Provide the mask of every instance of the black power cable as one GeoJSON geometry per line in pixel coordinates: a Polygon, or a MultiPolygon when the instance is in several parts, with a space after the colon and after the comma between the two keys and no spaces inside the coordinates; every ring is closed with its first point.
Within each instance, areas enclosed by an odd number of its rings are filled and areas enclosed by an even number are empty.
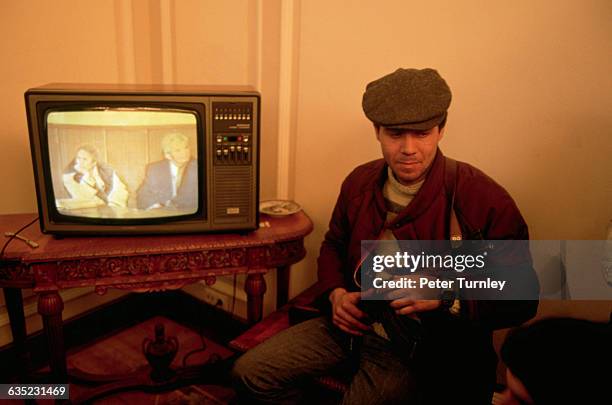
{"type": "Polygon", "coordinates": [[[12,234],[9,238],[4,244],[1,251],[0,252],[0,261],[4,258],[4,253],[9,244],[17,237],[18,237],[20,232],[21,232],[30,226],[34,223],[40,218],[37,217],[28,223],[12,234]]]}

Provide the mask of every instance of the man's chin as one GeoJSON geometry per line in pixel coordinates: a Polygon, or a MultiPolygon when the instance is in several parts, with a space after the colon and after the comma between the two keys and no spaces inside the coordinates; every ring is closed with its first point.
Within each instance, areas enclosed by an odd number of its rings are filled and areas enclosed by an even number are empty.
{"type": "Polygon", "coordinates": [[[401,177],[396,176],[396,177],[401,184],[407,186],[412,185],[419,182],[421,179],[421,177],[419,176],[412,176],[408,177],[404,176],[399,176],[401,177]]]}
{"type": "Polygon", "coordinates": [[[394,172],[396,178],[401,184],[406,185],[411,185],[421,180],[422,174],[420,171],[412,170],[408,170],[402,169],[404,170],[398,170],[394,172]]]}

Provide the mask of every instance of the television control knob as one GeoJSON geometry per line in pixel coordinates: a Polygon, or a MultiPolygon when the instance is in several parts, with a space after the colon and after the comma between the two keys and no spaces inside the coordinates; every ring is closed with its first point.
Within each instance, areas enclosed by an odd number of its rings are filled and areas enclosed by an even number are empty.
{"type": "Polygon", "coordinates": [[[243,151],[242,150],[242,146],[238,145],[237,147],[236,145],[236,150],[239,152],[243,151]]]}
{"type": "Polygon", "coordinates": [[[247,143],[249,142],[249,138],[250,137],[246,136],[244,137],[243,138],[243,142],[247,143]]]}
{"type": "Polygon", "coordinates": [[[235,151],[235,146],[230,146],[230,151],[233,152],[235,151]]]}
{"type": "Polygon", "coordinates": [[[222,138],[221,137],[217,137],[216,139],[217,143],[221,143],[222,142],[222,138]]]}
{"type": "Polygon", "coordinates": [[[229,153],[229,150],[227,149],[223,149],[223,153],[226,157],[229,153]]]}
{"type": "Polygon", "coordinates": [[[249,150],[249,148],[247,147],[243,147],[243,152],[246,154],[248,154],[249,150]]]}

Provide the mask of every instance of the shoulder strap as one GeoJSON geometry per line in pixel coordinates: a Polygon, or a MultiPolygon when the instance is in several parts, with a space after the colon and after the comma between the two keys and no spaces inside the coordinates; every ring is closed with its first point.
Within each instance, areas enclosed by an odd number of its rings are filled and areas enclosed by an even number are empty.
{"type": "Polygon", "coordinates": [[[456,160],[446,157],[445,158],[445,179],[447,194],[451,203],[450,208],[450,234],[451,246],[454,248],[461,246],[462,234],[455,210],[455,197],[457,178],[457,164],[456,160]]]}

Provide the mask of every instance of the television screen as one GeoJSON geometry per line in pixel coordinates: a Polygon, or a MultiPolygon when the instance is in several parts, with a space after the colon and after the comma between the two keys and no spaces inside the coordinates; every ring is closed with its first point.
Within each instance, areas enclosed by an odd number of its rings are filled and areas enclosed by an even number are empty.
{"type": "Polygon", "coordinates": [[[258,224],[260,95],[248,86],[130,85],[126,84],[64,84],[47,84],[27,91],[25,97],[41,231],[58,235],[110,235],[246,231],[257,229],[258,224]]]}
{"type": "Polygon", "coordinates": [[[76,110],[47,111],[46,122],[50,170],[55,207],[61,215],[87,218],[132,219],[154,218],[193,215],[199,210],[199,195],[197,125],[197,116],[193,111],[176,109],[106,107],[76,110]]]}

